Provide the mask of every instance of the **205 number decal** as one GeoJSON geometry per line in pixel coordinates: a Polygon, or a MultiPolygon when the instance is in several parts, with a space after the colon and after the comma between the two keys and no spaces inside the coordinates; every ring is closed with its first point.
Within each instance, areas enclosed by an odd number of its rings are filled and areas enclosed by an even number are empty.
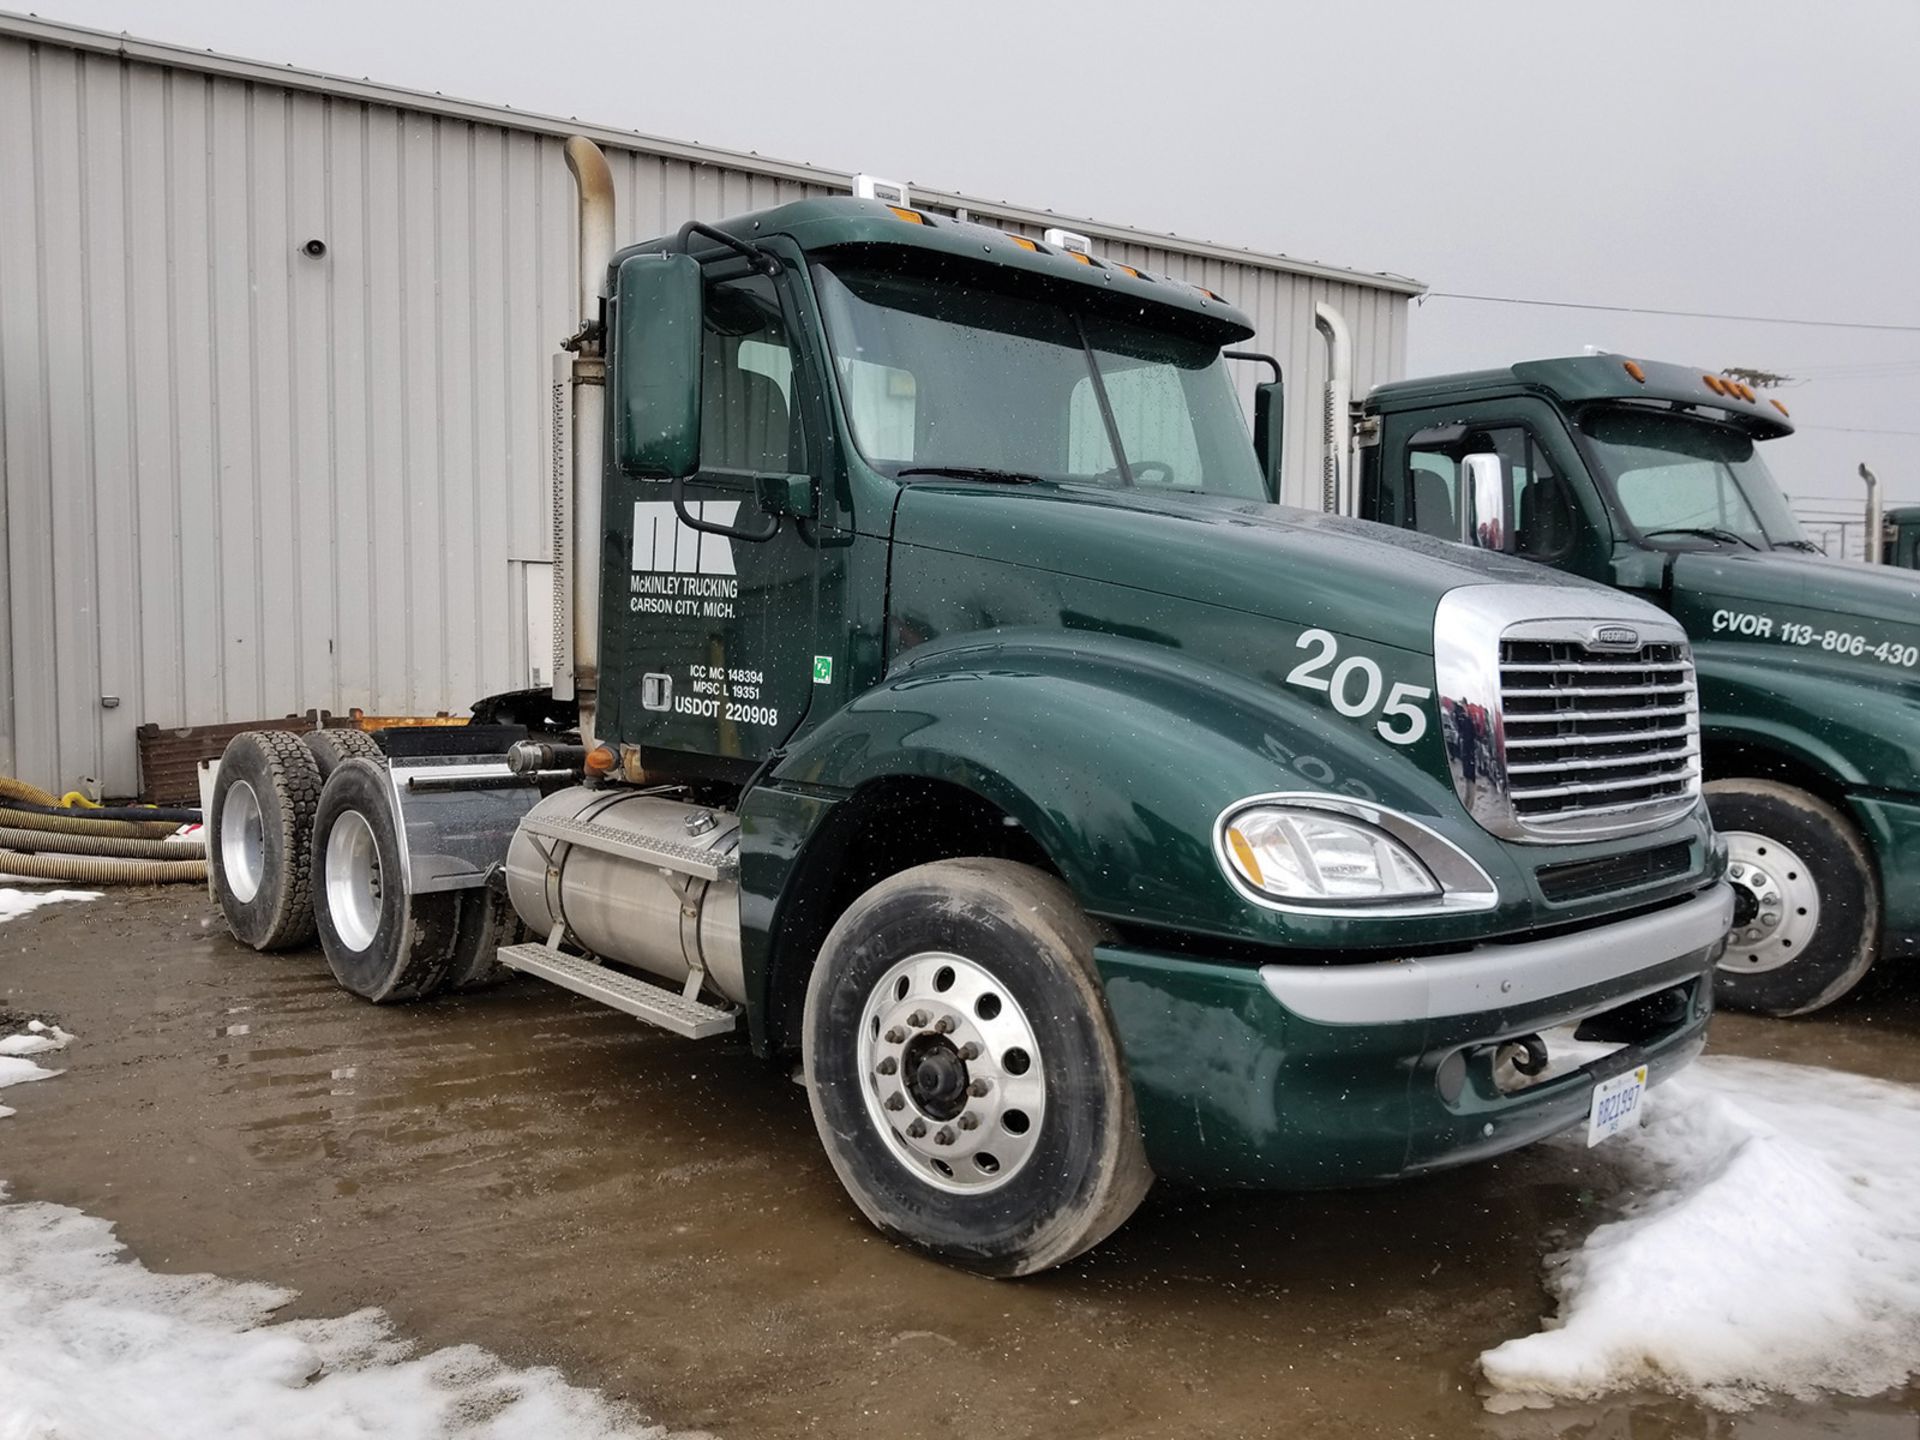
{"type": "Polygon", "coordinates": [[[1429,717],[1420,703],[1431,698],[1432,688],[1397,681],[1388,690],[1379,664],[1368,656],[1354,655],[1339,659],[1339,639],[1331,632],[1318,628],[1303,631],[1296,641],[1297,649],[1317,651],[1287,673],[1286,684],[1326,693],[1335,711],[1349,719],[1359,719],[1379,712],[1381,716],[1373,728],[1391,744],[1411,745],[1426,733],[1429,717]]]}

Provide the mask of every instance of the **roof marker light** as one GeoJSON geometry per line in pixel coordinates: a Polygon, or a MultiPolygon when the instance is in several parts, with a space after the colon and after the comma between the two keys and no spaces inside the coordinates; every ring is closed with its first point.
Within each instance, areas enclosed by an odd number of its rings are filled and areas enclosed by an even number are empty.
{"type": "Polygon", "coordinates": [[[1788,409],[1782,402],[1777,399],[1771,399],[1769,403],[1784,417],[1790,418],[1790,413],[1788,409]]]}
{"type": "Polygon", "coordinates": [[[898,218],[907,222],[926,226],[928,222],[924,215],[917,211],[899,206],[889,205],[889,209],[898,218]]]}
{"type": "Polygon", "coordinates": [[[896,206],[907,206],[911,203],[909,189],[906,183],[884,179],[870,174],[860,173],[852,177],[852,192],[858,198],[880,200],[896,206]]]}
{"type": "Polygon", "coordinates": [[[1625,360],[1622,365],[1626,374],[1637,383],[1645,385],[1646,381],[1646,375],[1643,367],[1633,360],[1625,360]]]}
{"type": "Polygon", "coordinates": [[[1090,256],[1092,252],[1092,240],[1086,235],[1069,231],[1059,227],[1050,227],[1043,232],[1043,238],[1046,243],[1064,251],[1082,256],[1090,256]]]}
{"type": "Polygon", "coordinates": [[[1720,377],[1712,374],[1704,374],[1702,378],[1707,387],[1717,395],[1732,396],[1733,392],[1729,384],[1720,377]]]}
{"type": "Polygon", "coordinates": [[[1038,253],[1040,248],[1034,241],[1027,237],[1009,232],[1003,232],[1007,238],[1020,248],[1032,252],[1038,253]]]}

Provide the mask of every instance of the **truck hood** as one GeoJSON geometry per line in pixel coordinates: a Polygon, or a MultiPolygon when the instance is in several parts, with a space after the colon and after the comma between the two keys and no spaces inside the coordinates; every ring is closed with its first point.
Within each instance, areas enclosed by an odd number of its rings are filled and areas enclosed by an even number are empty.
{"type": "Polygon", "coordinates": [[[1881,631],[1890,627],[1904,643],[1920,642],[1920,571],[1857,564],[1801,551],[1681,551],[1672,564],[1675,594],[1687,592],[1763,606],[1776,604],[1828,615],[1837,628],[1872,629],[1877,644],[1881,631]]]}
{"type": "Polygon", "coordinates": [[[1128,587],[1306,626],[1324,627],[1424,655],[1433,653],[1433,614],[1441,596],[1461,586],[1494,583],[1589,589],[1613,611],[1621,604],[1610,590],[1541,567],[1395,528],[1288,507],[1208,496],[1066,487],[1003,487],[980,484],[919,483],[905,490],[895,518],[896,543],[1128,587]]]}

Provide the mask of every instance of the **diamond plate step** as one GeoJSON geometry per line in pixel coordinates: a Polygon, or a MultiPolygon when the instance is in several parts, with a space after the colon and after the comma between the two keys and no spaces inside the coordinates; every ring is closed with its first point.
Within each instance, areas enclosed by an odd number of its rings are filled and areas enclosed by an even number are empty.
{"type": "Polygon", "coordinates": [[[739,865],[737,854],[716,852],[663,839],[655,839],[595,822],[560,818],[530,817],[521,821],[519,827],[527,833],[617,855],[704,880],[732,881],[738,878],[739,865]]]}
{"type": "Polygon", "coordinates": [[[540,977],[569,990],[687,1038],[697,1039],[734,1030],[737,1012],[684,998],[682,994],[536,942],[500,947],[496,957],[502,965],[540,977]]]}

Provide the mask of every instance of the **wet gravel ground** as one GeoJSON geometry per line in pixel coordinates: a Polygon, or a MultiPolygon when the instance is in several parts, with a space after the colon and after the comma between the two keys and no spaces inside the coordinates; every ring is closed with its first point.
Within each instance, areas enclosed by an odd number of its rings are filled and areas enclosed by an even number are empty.
{"type": "MultiPolygon", "coordinates": [[[[1239,1436],[1737,1437],[1920,1440],[1920,1392],[1722,1415],[1657,1397],[1496,1416],[1482,1407],[1474,1361],[1483,1349],[1538,1325],[1543,1256],[1605,1215],[1611,1178],[1574,1147],[1544,1147],[1477,1168],[1382,1190],[1313,1196],[1201,1195],[1160,1187],[1120,1235],[1066,1270],[1015,1284],[982,1281],[917,1259],[877,1238],[843,1197],[816,1142],[803,1092],[733,1039],[686,1043],[529,980],[467,998],[376,1010],[336,989],[317,950],[264,958],[231,943],[201,890],[185,886],[49,908],[0,927],[0,1019],[43,1015],[78,1034],[60,1079],[7,1092],[20,1114],[0,1123],[0,1173],[16,1198],[58,1201],[106,1218],[153,1270],[207,1271],[298,1288],[293,1314],[328,1315],[377,1304],[426,1345],[478,1342],[518,1364],[549,1363],[669,1424],[729,1436],[1239,1436]]],[[[1920,1083],[1920,974],[1908,983],[1796,1023],[1718,1017],[1712,1047],[1920,1083]]]]}

